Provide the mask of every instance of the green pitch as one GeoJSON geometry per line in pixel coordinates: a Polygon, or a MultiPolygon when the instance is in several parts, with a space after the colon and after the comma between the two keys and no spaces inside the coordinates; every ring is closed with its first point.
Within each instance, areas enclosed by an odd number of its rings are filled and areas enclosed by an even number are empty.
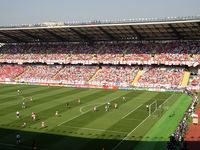
{"type": "Polygon", "coordinates": [[[124,150],[141,149],[146,149],[146,147],[159,149],[165,149],[165,145],[169,135],[172,133],[190,102],[190,98],[182,93],[177,93],[167,92],[163,93],[159,92],[137,91],[129,90],[114,90],[96,89],[76,88],[50,87],[23,85],[0,85],[0,149],[9,150],[21,150],[32,149],[32,144],[34,140],[38,149],[55,150],[53,149],[66,150],[116,150],[120,149],[124,150]],[[16,145],[16,133],[21,133],[21,144],[16,145]],[[36,113],[36,121],[32,120],[31,115],[32,111],[36,113]],[[151,116],[146,106],[152,104],[151,109],[151,116]],[[105,107],[109,101],[110,105],[108,112],[105,107]],[[16,119],[16,112],[20,111],[20,117],[16,119]],[[41,122],[45,122],[45,127],[41,128],[41,122]],[[22,103],[24,100],[26,108],[22,108],[22,103]],[[114,104],[117,104],[118,108],[114,108],[114,104]],[[19,96],[16,90],[20,90],[19,96]],[[92,111],[96,106],[96,112],[92,111]],[[56,111],[58,111],[58,115],[55,116],[56,111]],[[26,126],[22,127],[25,122],[26,126]],[[156,104],[158,109],[156,111],[156,104]],[[33,100],[31,102],[31,96],[33,100]],[[163,128],[161,132],[161,127],[163,128]]]}

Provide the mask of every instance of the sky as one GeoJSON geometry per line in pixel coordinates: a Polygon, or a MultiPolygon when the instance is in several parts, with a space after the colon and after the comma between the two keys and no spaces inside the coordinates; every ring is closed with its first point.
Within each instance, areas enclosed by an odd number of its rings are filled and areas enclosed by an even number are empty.
{"type": "Polygon", "coordinates": [[[188,16],[200,16],[200,0],[0,0],[0,25],[9,25],[32,24],[41,23],[45,22],[54,21],[60,22],[77,21],[107,20],[133,19],[144,18],[163,18],[167,17],[188,16]]]}

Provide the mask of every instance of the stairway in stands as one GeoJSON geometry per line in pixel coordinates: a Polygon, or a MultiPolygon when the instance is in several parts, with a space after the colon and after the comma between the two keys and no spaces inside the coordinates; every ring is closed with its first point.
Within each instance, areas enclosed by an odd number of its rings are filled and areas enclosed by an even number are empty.
{"type": "Polygon", "coordinates": [[[143,72],[142,70],[139,70],[136,75],[132,83],[132,85],[136,85],[143,72]]]}
{"type": "Polygon", "coordinates": [[[190,72],[186,71],[185,70],[183,77],[181,85],[182,87],[186,87],[188,85],[190,74],[190,72]]]}
{"type": "Polygon", "coordinates": [[[57,71],[55,75],[53,75],[52,79],[54,79],[55,80],[57,76],[63,69],[63,67],[61,68],[57,71]]]}
{"type": "Polygon", "coordinates": [[[26,72],[32,68],[29,66],[27,66],[22,73],[21,73],[14,78],[14,80],[19,80],[24,73],[25,72],[26,72]]]}
{"type": "Polygon", "coordinates": [[[95,78],[97,75],[102,69],[99,68],[94,75],[90,78],[88,82],[90,82],[95,79],[95,78]]]}

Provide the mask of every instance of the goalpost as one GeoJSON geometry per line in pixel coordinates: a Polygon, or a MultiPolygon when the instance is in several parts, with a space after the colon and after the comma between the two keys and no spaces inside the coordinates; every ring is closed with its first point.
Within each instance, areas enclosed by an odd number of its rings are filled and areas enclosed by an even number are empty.
{"type": "Polygon", "coordinates": [[[152,104],[146,105],[146,107],[148,112],[148,116],[152,115],[154,112],[158,112],[154,114],[157,114],[155,115],[161,116],[162,115],[164,111],[168,110],[169,106],[169,99],[170,99],[172,95],[170,97],[165,100],[162,104],[158,104],[158,101],[156,100],[151,103],[152,104]]]}
{"type": "Polygon", "coordinates": [[[158,105],[156,99],[155,101],[148,105],[145,106],[147,107],[149,116],[158,109],[158,105]]]}

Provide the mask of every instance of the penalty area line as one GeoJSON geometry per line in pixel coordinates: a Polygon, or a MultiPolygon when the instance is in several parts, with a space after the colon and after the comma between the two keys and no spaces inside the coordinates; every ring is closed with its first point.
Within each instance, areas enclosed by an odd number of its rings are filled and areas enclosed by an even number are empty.
{"type": "MultiPolygon", "coordinates": [[[[85,112],[73,117],[73,118],[67,120],[57,125],[57,126],[61,126],[61,125],[66,123],[81,116],[81,115],[85,114],[89,112],[91,112],[91,110],[87,110],[89,111],[85,111],[85,112]]],[[[118,97],[116,98],[111,99],[111,101],[109,102],[115,101],[113,100],[120,98],[118,97]]],[[[107,103],[102,103],[102,104],[97,107],[97,108],[106,104],[107,103]]]]}
{"type": "Polygon", "coordinates": [[[129,133],[125,136],[127,137],[125,137],[116,145],[111,149],[114,150],[118,148],[123,142],[125,140],[131,135],[134,131],[146,121],[150,116],[149,116],[146,118],[139,124],[129,133]]]}
{"type": "Polygon", "coordinates": [[[63,125],[64,127],[76,129],[82,130],[86,130],[97,131],[105,132],[116,133],[123,134],[127,134],[127,132],[123,132],[110,130],[102,129],[93,128],[79,127],[71,126],[67,126],[63,125]]]}
{"type": "Polygon", "coordinates": [[[93,103],[95,104],[89,104],[81,107],[80,110],[81,113],[86,113],[88,111],[83,111],[83,108],[93,105],[95,106],[96,104],[98,108],[99,105],[106,104],[104,103],[95,103],[97,104],[93,103]]]}
{"type": "MultiPolygon", "coordinates": [[[[117,144],[112,148],[112,150],[116,150],[123,142],[125,140],[131,135],[134,131],[146,121],[150,116],[149,116],[143,120],[140,124],[137,124],[139,125],[135,127],[130,133],[125,136],[127,137],[125,137],[117,144]]],[[[161,105],[165,103],[172,97],[173,97],[174,94],[173,94],[165,100],[161,105]]]]}
{"type": "Polygon", "coordinates": [[[142,106],[142,104],[140,105],[131,111],[121,118],[122,119],[126,118],[128,115],[135,111],[140,107],[142,106]]]}

